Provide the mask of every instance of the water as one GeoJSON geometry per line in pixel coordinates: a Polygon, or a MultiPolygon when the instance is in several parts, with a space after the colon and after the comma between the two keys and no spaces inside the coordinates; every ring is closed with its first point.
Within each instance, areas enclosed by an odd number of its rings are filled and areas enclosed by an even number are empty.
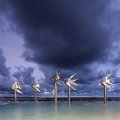
{"type": "Polygon", "coordinates": [[[24,102],[22,103],[15,103],[17,104],[11,103],[0,103],[0,120],[120,120],[120,102],[108,102],[107,105],[105,105],[101,102],[72,102],[70,108],[67,103],[68,102],[59,102],[57,107],[54,104],[54,102],[42,102],[38,103],[28,102],[24,102]]]}

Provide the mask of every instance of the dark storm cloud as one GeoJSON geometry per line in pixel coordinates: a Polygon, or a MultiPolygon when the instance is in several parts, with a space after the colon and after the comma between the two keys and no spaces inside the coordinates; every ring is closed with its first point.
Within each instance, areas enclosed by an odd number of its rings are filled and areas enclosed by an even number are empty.
{"type": "Polygon", "coordinates": [[[19,67],[17,67],[17,71],[13,74],[13,76],[25,84],[30,84],[34,83],[35,78],[32,76],[33,72],[34,72],[34,68],[32,67],[28,67],[28,68],[21,66],[19,67]]]}
{"type": "Polygon", "coordinates": [[[6,65],[6,59],[3,53],[2,49],[0,49],[0,91],[9,91],[10,89],[10,85],[11,81],[10,76],[10,71],[8,70],[10,70],[6,65]]]}
{"type": "Polygon", "coordinates": [[[8,77],[10,75],[9,70],[10,69],[6,67],[6,58],[4,57],[2,49],[0,49],[0,75],[6,77],[8,77]]]}
{"type": "Polygon", "coordinates": [[[24,0],[19,1],[17,0],[10,1],[12,14],[12,19],[16,24],[23,34],[24,35],[26,51],[23,56],[29,61],[34,61],[40,64],[45,64],[57,67],[69,68],[78,66],[79,65],[93,62],[98,60],[98,61],[103,59],[107,52],[107,49],[110,43],[108,39],[108,32],[102,25],[103,20],[104,22],[104,17],[107,5],[108,5],[109,1],[99,0],[92,0],[94,1],[84,0],[79,1],[77,0],[50,0],[52,1],[46,0],[28,0],[30,1],[24,0]]]}
{"type": "Polygon", "coordinates": [[[5,13],[3,12],[7,12],[8,8],[7,4],[5,3],[8,1],[4,0],[6,1],[2,0],[0,2],[0,14],[5,13]]]}

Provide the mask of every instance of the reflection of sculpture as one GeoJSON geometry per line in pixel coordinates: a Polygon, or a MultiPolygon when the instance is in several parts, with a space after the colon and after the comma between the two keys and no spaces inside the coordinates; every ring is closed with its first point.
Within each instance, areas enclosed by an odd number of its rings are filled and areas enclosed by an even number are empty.
{"type": "Polygon", "coordinates": [[[37,102],[37,92],[40,92],[39,87],[40,89],[40,84],[36,81],[33,85],[33,87],[35,91],[35,102],[37,102]]]}
{"type": "Polygon", "coordinates": [[[57,104],[57,85],[59,85],[61,84],[57,81],[60,80],[60,77],[58,72],[56,73],[52,76],[52,81],[53,81],[55,85],[54,90],[55,100],[55,104],[57,104]]]}
{"type": "Polygon", "coordinates": [[[22,89],[18,82],[14,82],[12,86],[12,90],[14,90],[15,94],[14,92],[15,98],[15,102],[17,102],[17,93],[22,94],[23,94],[20,90],[22,89]]]}
{"type": "Polygon", "coordinates": [[[72,79],[75,75],[75,74],[71,76],[65,81],[65,83],[68,87],[68,102],[70,105],[70,88],[75,89],[73,90],[77,90],[72,86],[76,85],[74,86],[79,86],[74,82],[78,79],[72,79]]]}
{"type": "Polygon", "coordinates": [[[107,87],[110,91],[111,90],[115,87],[114,86],[110,81],[111,79],[108,78],[112,75],[110,74],[106,76],[101,82],[101,83],[104,87],[104,104],[106,104],[106,89],[107,87]]]}

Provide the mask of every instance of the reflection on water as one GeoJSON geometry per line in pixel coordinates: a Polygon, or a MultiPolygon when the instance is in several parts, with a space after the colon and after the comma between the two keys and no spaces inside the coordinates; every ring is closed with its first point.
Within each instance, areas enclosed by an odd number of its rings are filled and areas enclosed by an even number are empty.
{"type": "Polygon", "coordinates": [[[58,105],[57,104],[53,105],[55,106],[55,112],[59,111],[58,110],[58,105]]]}
{"type": "Polygon", "coordinates": [[[11,103],[0,103],[0,120],[48,120],[46,119],[53,120],[120,120],[120,103],[118,102],[109,102],[105,105],[101,102],[72,102],[70,106],[66,103],[68,102],[59,102],[58,105],[54,105],[54,102],[49,102],[31,103],[33,102],[29,103],[25,102],[27,103],[15,103],[17,104],[11,103]]]}
{"type": "Polygon", "coordinates": [[[118,103],[118,102],[116,103],[116,108],[113,103],[113,106],[104,105],[103,120],[119,120],[120,117],[120,114],[119,114],[120,109],[118,109],[118,106],[120,107],[119,105],[120,103],[118,103]],[[117,106],[118,105],[118,106],[117,106]]]}

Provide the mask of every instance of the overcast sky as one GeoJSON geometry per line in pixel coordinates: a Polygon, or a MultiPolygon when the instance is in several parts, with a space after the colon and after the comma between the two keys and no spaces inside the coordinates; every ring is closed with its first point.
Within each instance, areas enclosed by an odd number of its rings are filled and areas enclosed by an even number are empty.
{"type": "MultiPolygon", "coordinates": [[[[24,89],[23,91],[25,95],[32,95],[34,91],[31,87],[35,80],[40,80],[41,86],[41,95],[46,88],[48,92],[53,90],[53,84],[51,80],[51,77],[56,71],[61,70],[61,74],[65,80],[69,75],[76,74],[77,79],[79,77],[77,91],[72,91],[71,95],[78,96],[103,96],[103,86],[99,86],[99,83],[104,76],[111,73],[114,78],[115,89],[107,94],[110,96],[120,96],[120,54],[120,14],[120,1],[118,0],[51,0],[0,0],[0,92],[1,96],[8,95],[12,94],[11,86],[17,79],[21,80],[21,83],[24,89]]],[[[62,87],[59,87],[58,91],[61,96],[67,95],[67,88],[62,82],[62,87]]]]}

